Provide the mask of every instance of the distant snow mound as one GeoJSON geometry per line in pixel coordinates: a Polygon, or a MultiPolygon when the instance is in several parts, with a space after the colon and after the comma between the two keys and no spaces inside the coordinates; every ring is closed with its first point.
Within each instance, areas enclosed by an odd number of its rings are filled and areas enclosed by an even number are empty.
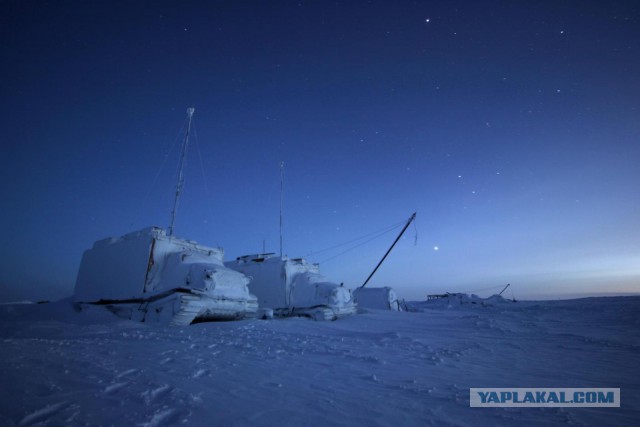
{"type": "Polygon", "coordinates": [[[509,304],[513,302],[506,299],[499,295],[493,295],[487,298],[482,298],[475,294],[457,293],[445,293],[447,294],[438,295],[426,301],[416,301],[408,302],[407,305],[410,311],[423,311],[424,309],[443,308],[454,308],[464,306],[473,306],[490,307],[496,305],[509,304]]]}
{"type": "Polygon", "coordinates": [[[499,295],[495,294],[485,299],[486,302],[490,302],[494,304],[508,304],[513,302],[513,300],[509,300],[499,295]]]}

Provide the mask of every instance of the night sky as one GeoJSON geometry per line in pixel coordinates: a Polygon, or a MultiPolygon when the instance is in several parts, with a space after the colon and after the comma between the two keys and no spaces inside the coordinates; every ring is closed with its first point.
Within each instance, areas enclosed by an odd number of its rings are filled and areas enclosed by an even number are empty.
{"type": "Polygon", "coordinates": [[[185,188],[177,216],[176,235],[225,249],[226,259],[264,250],[278,252],[280,161],[284,161],[284,254],[321,263],[321,272],[351,288],[362,283],[415,210],[417,218],[368,286],[393,286],[402,298],[423,300],[429,292],[474,292],[487,297],[509,282],[515,298],[555,298],[640,291],[640,1],[590,1],[322,1],[226,2],[106,1],[3,1],[0,6],[2,108],[0,301],[57,299],[71,295],[82,253],[100,238],[120,235],[151,225],[169,226],[185,109],[195,106],[194,129],[187,162],[185,188]]]}

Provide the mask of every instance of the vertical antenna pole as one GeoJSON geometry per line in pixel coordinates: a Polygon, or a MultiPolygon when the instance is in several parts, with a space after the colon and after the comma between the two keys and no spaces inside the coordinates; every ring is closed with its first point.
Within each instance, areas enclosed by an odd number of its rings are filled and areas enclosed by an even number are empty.
{"type": "Polygon", "coordinates": [[[168,235],[171,236],[173,235],[174,226],[180,194],[181,194],[184,182],[184,167],[186,158],[188,142],[189,138],[192,119],[195,109],[192,107],[187,109],[188,121],[187,129],[186,130],[184,140],[182,145],[180,163],[179,172],[175,195],[174,204],[171,216],[171,220],[170,225],[168,231],[168,235]]]}
{"type": "Polygon", "coordinates": [[[283,192],[284,170],[284,161],[281,161],[280,164],[280,215],[279,224],[280,228],[279,232],[280,236],[279,235],[280,241],[280,258],[284,257],[283,256],[283,192]]]}

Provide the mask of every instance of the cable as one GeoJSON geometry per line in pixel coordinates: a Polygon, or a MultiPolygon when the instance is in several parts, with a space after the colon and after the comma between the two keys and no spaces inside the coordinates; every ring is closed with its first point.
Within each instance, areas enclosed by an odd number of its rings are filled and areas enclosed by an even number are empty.
{"type": "Polygon", "coordinates": [[[325,263],[338,257],[367,243],[388,233],[394,230],[393,228],[385,231],[375,236],[374,236],[369,239],[342,252],[336,255],[322,261],[321,262],[321,263],[325,263]]]}
{"type": "Polygon", "coordinates": [[[381,232],[385,233],[392,230],[397,228],[405,222],[403,221],[393,225],[385,227],[384,228],[364,235],[350,240],[346,242],[334,245],[327,248],[316,251],[310,252],[303,256],[306,258],[310,256],[314,255],[328,251],[363,239],[373,235],[376,235],[381,232]]]}
{"type": "Polygon", "coordinates": [[[498,288],[502,288],[505,286],[501,285],[496,286],[490,287],[488,288],[478,289],[466,292],[470,294],[482,291],[484,291],[498,288]]]}
{"type": "Polygon", "coordinates": [[[143,209],[146,204],[148,199],[150,195],[157,183],[158,179],[162,172],[166,164],[170,154],[171,154],[176,146],[179,139],[187,123],[187,119],[185,119],[174,140],[169,150],[165,152],[164,157],[151,185],[148,189],[147,193],[143,199],[142,204],[143,209]]]}
{"type": "MultiPolygon", "coordinates": [[[[196,132],[195,125],[192,125],[193,129],[196,148],[196,151],[198,155],[199,161],[205,192],[206,200],[209,201],[214,199],[211,196],[207,182],[203,160],[203,156],[202,156],[199,144],[199,139],[196,132]]],[[[206,203],[208,214],[211,220],[214,216],[212,207],[210,203],[206,203]]]]}

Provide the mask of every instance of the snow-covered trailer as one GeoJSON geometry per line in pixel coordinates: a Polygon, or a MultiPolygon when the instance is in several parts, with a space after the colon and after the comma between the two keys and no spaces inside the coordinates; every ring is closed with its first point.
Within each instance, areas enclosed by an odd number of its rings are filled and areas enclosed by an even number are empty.
{"type": "Polygon", "coordinates": [[[248,290],[249,279],[240,273],[223,266],[223,249],[204,246],[192,241],[165,235],[164,228],[150,227],[115,238],[109,238],[97,241],[83,255],[75,286],[74,299],[77,303],[103,304],[121,316],[134,320],[186,326],[196,320],[229,320],[254,315],[257,309],[257,300],[248,290]]]}
{"type": "Polygon", "coordinates": [[[359,307],[377,309],[391,310],[398,311],[402,311],[402,306],[394,290],[390,287],[370,288],[361,287],[353,291],[354,298],[359,307]]]}
{"type": "Polygon", "coordinates": [[[301,258],[294,259],[282,258],[273,254],[258,254],[238,257],[235,261],[230,261],[224,264],[230,268],[244,274],[250,278],[249,288],[252,294],[257,296],[260,308],[273,309],[275,316],[307,316],[319,320],[333,320],[356,312],[356,307],[349,289],[335,283],[319,273],[319,264],[312,264],[301,258]]]}

